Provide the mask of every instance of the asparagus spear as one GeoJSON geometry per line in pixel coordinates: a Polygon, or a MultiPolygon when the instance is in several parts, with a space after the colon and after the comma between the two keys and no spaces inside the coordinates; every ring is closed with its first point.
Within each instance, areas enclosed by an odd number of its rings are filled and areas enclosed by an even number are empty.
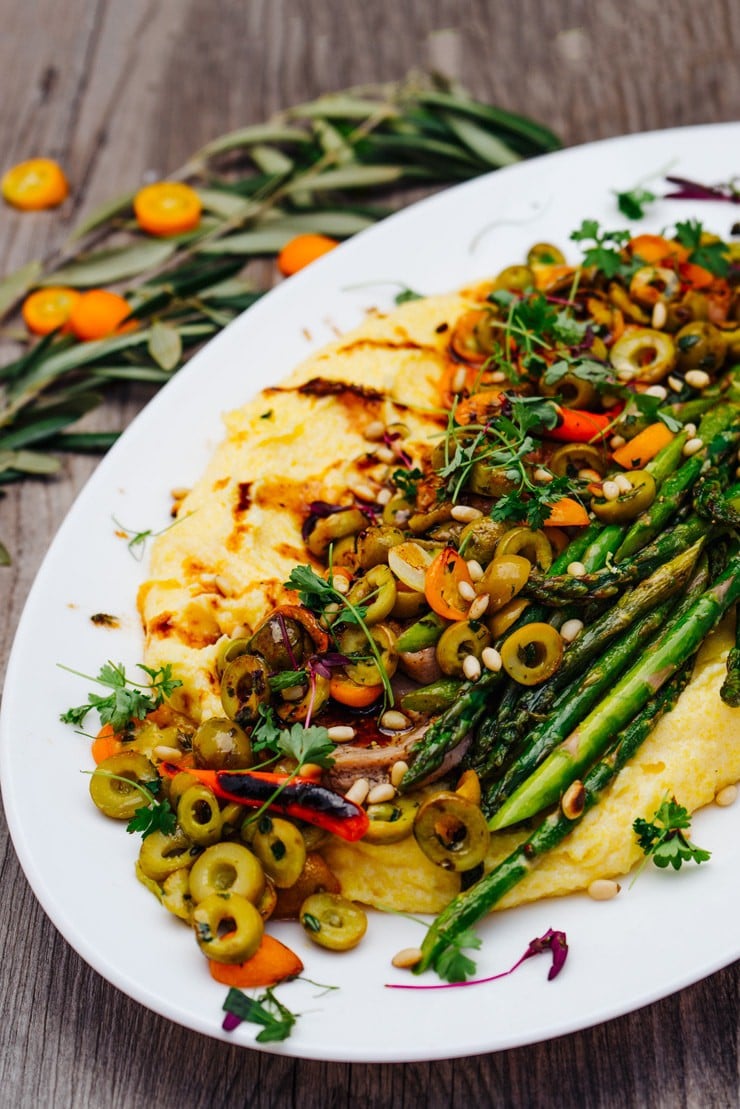
{"type": "Polygon", "coordinates": [[[462,931],[475,925],[511,889],[535,867],[543,855],[560,843],[599,800],[603,792],[652,731],[659,718],[673,708],[691,673],[691,663],[686,663],[654,696],[623,731],[619,732],[608,754],[590,770],[584,779],[584,808],[578,816],[567,817],[559,807],[541,823],[538,828],[505,859],[474,885],[453,899],[439,915],[429,929],[421,947],[422,958],[415,968],[415,973],[421,973],[435,964],[438,957],[462,931]]]}
{"type": "MultiPolygon", "coordinates": [[[[487,793],[482,807],[489,817],[537,767],[550,753],[586,716],[599,702],[640,652],[664,626],[675,607],[675,598],[671,595],[635,622],[626,632],[610,645],[603,655],[581,680],[565,688],[555,703],[552,713],[534,727],[527,738],[526,746],[501,780],[493,784],[487,793]]],[[[703,555],[673,617],[681,615],[709,585],[708,562],[703,555]]],[[[483,778],[488,770],[485,766],[478,772],[483,778]]]]}
{"type": "Polygon", "coordinates": [[[623,727],[637,714],[650,698],[692,655],[728,609],[740,599],[740,552],[736,547],[726,570],[712,587],[694,602],[688,610],[670,622],[659,643],[651,646],[606,697],[515,792],[488,823],[492,829],[502,828],[528,818],[554,802],[590,763],[599,757],[615,731],[623,727]]]}
{"type": "Polygon", "coordinates": [[[740,606],[736,606],[735,613],[736,621],[735,644],[729,651],[726,664],[727,672],[720,690],[720,697],[730,707],[740,707],[740,606]]]}

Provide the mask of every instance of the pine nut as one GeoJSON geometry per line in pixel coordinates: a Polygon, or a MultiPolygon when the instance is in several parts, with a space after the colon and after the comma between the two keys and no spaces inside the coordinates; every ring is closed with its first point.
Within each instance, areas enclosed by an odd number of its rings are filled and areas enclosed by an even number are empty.
{"type": "Polygon", "coordinates": [[[534,472],[533,477],[535,481],[549,484],[554,479],[554,475],[549,471],[539,466],[534,472]]]}
{"type": "Polygon", "coordinates": [[[620,892],[621,888],[619,883],[610,879],[596,879],[589,884],[587,892],[589,896],[596,901],[603,901],[612,899],[620,892]]]}
{"type": "Polygon", "coordinates": [[[318,764],[308,762],[301,765],[301,775],[307,777],[311,778],[316,780],[320,778],[324,767],[322,767],[318,764]]]}
{"type": "Polygon", "coordinates": [[[507,376],[504,372],[500,371],[494,371],[488,375],[491,383],[499,384],[507,380],[507,376]]]}
{"type": "Polygon", "coordinates": [[[381,462],[386,464],[390,464],[394,462],[396,457],[395,453],[389,448],[384,446],[376,449],[374,453],[376,458],[381,462]]]}
{"type": "Polygon", "coordinates": [[[354,728],[350,726],[340,725],[337,725],[327,728],[327,734],[330,740],[334,742],[348,742],[355,738],[356,732],[354,728]]]}
{"type": "Polygon", "coordinates": [[[396,710],[389,709],[382,714],[379,722],[381,727],[387,730],[396,731],[404,730],[409,727],[409,721],[404,714],[396,710]]]}
{"type": "Polygon", "coordinates": [[[668,385],[672,391],[677,392],[681,392],[683,388],[683,382],[679,379],[674,376],[668,376],[667,381],[668,385]]]}
{"type": "Polygon", "coordinates": [[[351,492],[357,499],[372,503],[374,503],[376,498],[376,491],[366,483],[359,483],[351,487],[351,492]]]}
{"type": "Polygon", "coordinates": [[[693,456],[704,447],[704,443],[702,439],[698,437],[694,437],[687,440],[683,447],[682,454],[687,457],[693,456]]]}
{"type": "Polygon", "coordinates": [[[702,370],[697,369],[688,371],[685,375],[685,381],[690,387],[699,390],[705,389],[710,383],[711,379],[708,373],[702,370]]]}
{"type": "Polygon", "coordinates": [[[632,489],[632,484],[629,479],[625,474],[619,473],[613,479],[621,493],[629,493],[632,489]]]}
{"type": "Polygon", "coordinates": [[[452,380],[452,393],[460,393],[465,387],[467,376],[467,370],[461,367],[461,368],[457,370],[452,380]]]}
{"type": "Polygon", "coordinates": [[[396,796],[396,790],[389,781],[388,783],[381,783],[371,788],[367,795],[367,804],[381,804],[391,800],[396,796]]]}
{"type": "Polygon", "coordinates": [[[469,583],[465,581],[459,582],[458,591],[463,599],[470,602],[476,599],[477,594],[473,586],[469,583]]]}
{"type": "Polygon", "coordinates": [[[481,666],[479,660],[472,654],[465,657],[462,668],[465,676],[468,680],[473,681],[477,680],[481,674],[481,666]]]}
{"type": "Polygon", "coordinates": [[[292,702],[301,700],[304,695],[305,689],[302,685],[297,685],[284,688],[281,692],[282,699],[292,702]]]}
{"type": "Polygon", "coordinates": [[[620,435],[616,434],[610,438],[610,444],[611,448],[615,450],[624,445],[626,441],[624,437],[620,435]]]}
{"type": "Polygon", "coordinates": [[[332,581],[332,585],[335,590],[341,594],[345,594],[349,592],[350,586],[349,580],[342,574],[333,575],[332,581]]]}
{"type": "Polygon", "coordinates": [[[392,765],[390,772],[390,777],[391,783],[397,790],[400,785],[404,777],[408,770],[408,764],[403,760],[399,760],[392,765]]]}
{"type": "Polygon", "coordinates": [[[153,752],[158,759],[169,762],[179,762],[182,758],[185,752],[178,748],[163,745],[154,747],[153,752]]]}
{"type": "Polygon", "coordinates": [[[475,582],[480,581],[484,575],[484,570],[480,563],[474,559],[470,559],[467,563],[468,572],[471,578],[475,582]]]}
{"type": "Polygon", "coordinates": [[[484,614],[488,607],[490,602],[490,594],[481,594],[473,601],[468,612],[468,619],[473,620],[478,620],[484,614]]]}
{"type": "Polygon", "coordinates": [[[358,778],[345,794],[346,799],[358,805],[362,805],[367,797],[370,789],[369,782],[363,778],[358,778]]]}
{"type": "Polygon", "coordinates": [[[453,519],[459,522],[467,523],[482,517],[483,513],[479,509],[469,506],[460,504],[453,506],[450,513],[453,519]]]}
{"type": "Polygon", "coordinates": [[[689,439],[695,436],[697,431],[697,428],[695,424],[690,422],[685,424],[682,429],[688,439],[689,439]]]}
{"type": "Polygon", "coordinates": [[[584,468],[579,470],[577,475],[579,479],[586,482],[597,483],[601,481],[601,475],[595,470],[591,468],[584,468]]]}
{"type": "Polygon", "coordinates": [[[391,500],[393,495],[389,489],[381,489],[376,498],[377,503],[383,506],[387,505],[391,500]]]}
{"type": "Polygon", "coordinates": [[[418,948],[407,948],[398,951],[391,961],[393,966],[402,969],[411,969],[419,963],[422,957],[422,951],[418,948]]]}
{"type": "Polygon", "coordinates": [[[615,501],[620,496],[620,490],[615,481],[611,480],[603,481],[602,488],[602,495],[605,500],[610,501],[615,501]]]}
{"type": "Polygon", "coordinates": [[[568,575],[575,578],[579,578],[585,576],[587,572],[584,564],[579,561],[573,561],[568,565],[567,570],[568,575]]]}
{"type": "Polygon", "coordinates": [[[560,630],[561,638],[568,643],[572,642],[580,633],[583,629],[584,625],[582,621],[576,618],[574,618],[564,622],[560,630]]]}
{"type": "Polygon", "coordinates": [[[667,319],[667,309],[665,303],[660,299],[655,305],[652,313],[651,324],[654,329],[659,330],[663,328],[667,319]]]}
{"type": "Polygon", "coordinates": [[[377,420],[369,423],[364,430],[364,436],[367,440],[374,441],[383,439],[386,429],[382,421],[377,420]]]}
{"type": "Polygon", "coordinates": [[[728,807],[736,802],[738,795],[738,786],[731,784],[718,791],[715,797],[715,803],[721,807],[728,807]]]}
{"type": "Polygon", "coordinates": [[[656,397],[662,400],[666,398],[668,394],[668,392],[665,387],[659,384],[655,384],[648,387],[645,391],[645,395],[656,397]]]}
{"type": "Polygon", "coordinates": [[[493,672],[497,672],[501,670],[502,666],[502,659],[498,650],[489,646],[482,651],[481,660],[486,669],[493,672]]]}
{"type": "Polygon", "coordinates": [[[584,810],[585,805],[586,795],[583,783],[579,780],[575,780],[566,790],[561,800],[561,808],[565,817],[570,820],[574,820],[581,816],[584,810]]]}

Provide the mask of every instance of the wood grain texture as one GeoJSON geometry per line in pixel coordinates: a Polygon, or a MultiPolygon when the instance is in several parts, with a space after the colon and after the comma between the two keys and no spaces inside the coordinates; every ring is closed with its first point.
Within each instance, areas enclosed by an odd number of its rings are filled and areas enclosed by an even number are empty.
{"type": "MultiPolygon", "coordinates": [[[[228,129],[262,119],[277,109],[345,85],[398,78],[413,66],[444,56],[475,95],[542,119],[571,145],[619,133],[736,118],[740,113],[740,6],[733,0],[622,0],[518,0],[125,0],[2,0],[0,143],[3,166],[39,153],[60,158],[74,183],[73,200],[62,211],[28,216],[0,210],[0,267],[3,272],[50,251],[85,211],[151,175],[172,171],[201,143],[228,129]]],[[[24,880],[3,824],[0,828],[0,919],[3,1020],[0,1035],[0,1106],[84,1109],[208,1109],[239,1104],[262,1107],[501,1106],[532,1109],[563,1106],[724,1109],[739,1103],[737,1042],[740,971],[734,966],[671,998],[600,1027],[532,1047],[467,1060],[391,1066],[304,1063],[229,1047],[172,1025],[127,999],[86,966],[45,918],[24,880]]],[[[6,617],[0,628],[0,673],[5,664],[21,608],[51,538],[95,461],[71,457],[56,480],[11,487],[0,501],[0,536],[13,553],[13,565],[0,571],[0,592],[6,617]]],[[[146,389],[125,389],[87,420],[88,427],[124,427],[147,398],[146,389]]]]}

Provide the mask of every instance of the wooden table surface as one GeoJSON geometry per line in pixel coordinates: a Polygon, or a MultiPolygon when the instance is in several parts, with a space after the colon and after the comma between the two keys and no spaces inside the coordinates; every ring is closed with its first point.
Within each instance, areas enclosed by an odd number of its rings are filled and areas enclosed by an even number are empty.
{"type": "MultiPolygon", "coordinates": [[[[404,0],[60,0],[4,1],[0,53],[0,166],[42,153],[60,159],[74,184],[73,199],[62,211],[31,216],[0,210],[0,273],[46,253],[92,207],[151,176],[170,172],[208,138],[325,91],[364,82],[399,78],[411,67],[442,59],[476,96],[541,119],[572,145],[625,132],[733,119],[740,115],[740,6],[733,0],[621,0],[404,0]]],[[[2,1026],[0,1033],[0,1105],[18,1107],[215,1107],[241,1103],[256,1106],[549,1106],[727,1107],[738,1105],[738,966],[730,967],[680,994],[599,1027],[534,1046],[481,1057],[410,1065],[344,1065],[297,1061],[231,1047],[170,1024],[124,996],[88,968],[45,918],[24,880],[3,822],[0,827],[2,895],[0,899],[2,1026]]],[[[0,535],[13,554],[12,566],[0,570],[0,595],[6,616],[0,628],[0,667],[4,668],[23,603],[47,546],[95,462],[70,456],[57,479],[11,487],[0,503],[0,535]]],[[[148,398],[142,388],[124,391],[95,414],[94,427],[123,427],[148,398]]],[[[655,922],[653,927],[680,927],[680,922],[655,922]]]]}

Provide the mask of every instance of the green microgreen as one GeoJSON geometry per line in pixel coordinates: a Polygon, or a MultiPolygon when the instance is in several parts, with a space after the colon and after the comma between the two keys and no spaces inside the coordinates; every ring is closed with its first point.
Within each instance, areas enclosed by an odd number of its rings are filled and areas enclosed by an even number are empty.
{"type": "Polygon", "coordinates": [[[646,206],[655,202],[658,198],[654,193],[642,187],[638,186],[630,190],[615,193],[619,210],[627,219],[638,220],[644,218],[646,206]]]}
{"type": "Polygon", "coordinates": [[[90,711],[97,710],[102,725],[110,724],[114,731],[120,732],[133,721],[143,719],[150,712],[158,708],[173,691],[183,685],[180,680],[173,677],[171,663],[155,670],[142,664],[137,664],[149,677],[149,683],[138,683],[127,677],[124,664],[116,664],[109,660],[100,670],[97,676],[93,677],[59,663],[57,665],[68,672],[111,689],[111,693],[105,696],[89,693],[87,703],[69,709],[60,715],[61,722],[81,726],[90,711]]]}
{"type": "Polygon", "coordinates": [[[481,946],[481,939],[470,929],[465,929],[449,940],[448,944],[437,956],[434,963],[434,967],[439,977],[448,982],[453,983],[463,982],[472,977],[476,970],[476,962],[465,953],[464,949],[478,950],[481,946]]]}
{"type": "Polygon", "coordinates": [[[689,261],[704,268],[716,276],[724,277],[728,275],[730,266],[728,245],[720,240],[703,242],[704,232],[703,224],[693,219],[676,223],[676,239],[689,250],[689,261]]]}
{"type": "Polygon", "coordinates": [[[128,538],[127,549],[137,561],[141,561],[144,555],[147,542],[152,539],[164,534],[187,517],[179,517],[163,528],[156,532],[151,529],[138,530],[127,528],[113,515],[112,520],[124,537],[128,538]]]}
{"type": "Polygon", "coordinates": [[[224,1011],[228,1014],[223,1023],[224,1030],[231,1031],[242,1021],[259,1024],[263,1029],[256,1035],[256,1040],[261,1043],[281,1042],[288,1038],[298,1018],[275,996],[272,988],[268,988],[258,998],[251,998],[240,990],[230,987],[223,1005],[224,1011]]]}
{"type": "Polygon", "coordinates": [[[661,869],[670,866],[675,870],[679,870],[684,862],[692,861],[699,864],[708,860],[712,854],[692,843],[687,836],[691,825],[691,817],[686,808],[677,803],[673,796],[670,800],[664,800],[650,821],[640,818],[633,821],[633,829],[637,837],[639,845],[648,859],[661,869]]]}
{"type": "Polygon", "coordinates": [[[602,272],[609,279],[629,272],[630,267],[625,262],[622,256],[622,249],[631,237],[630,231],[615,231],[601,230],[598,221],[591,219],[582,220],[581,227],[571,233],[570,239],[579,243],[591,243],[591,246],[584,247],[583,265],[589,267],[593,266],[602,272]]]}

